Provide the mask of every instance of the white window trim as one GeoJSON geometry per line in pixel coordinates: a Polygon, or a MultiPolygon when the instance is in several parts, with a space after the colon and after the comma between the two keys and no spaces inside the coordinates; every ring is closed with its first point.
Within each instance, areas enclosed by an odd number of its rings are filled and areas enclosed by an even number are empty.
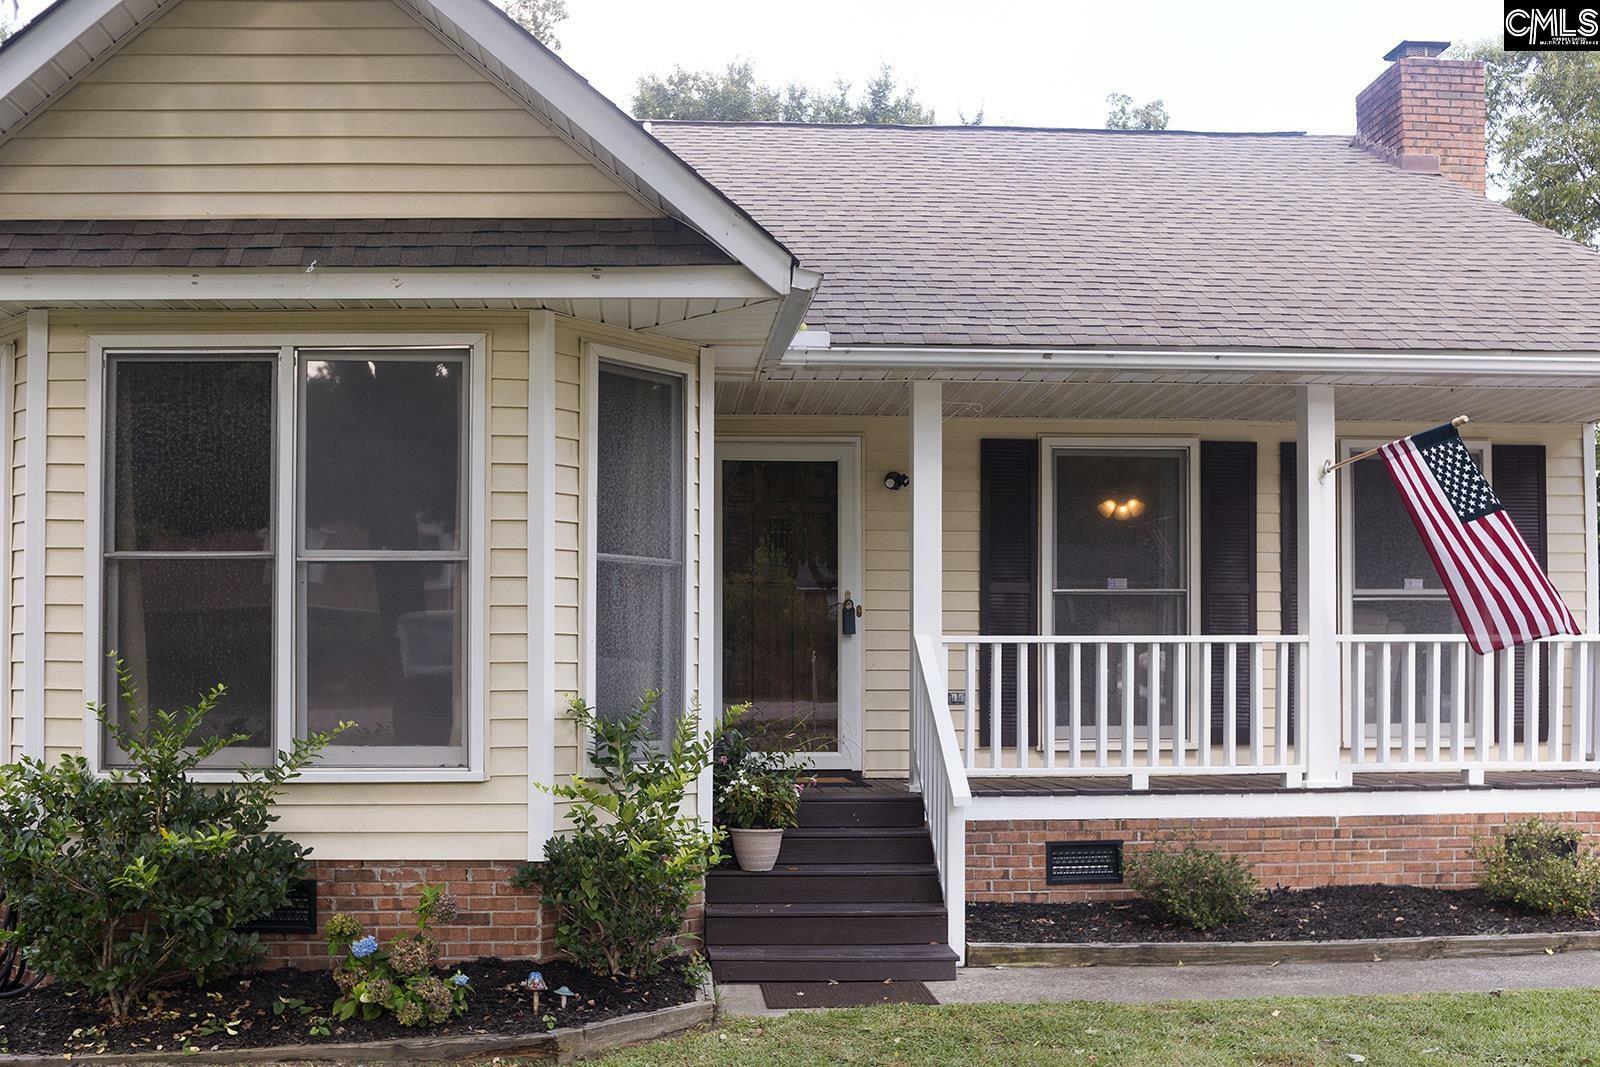
{"type": "MultiPolygon", "coordinates": [[[[696,616],[699,605],[695,595],[697,529],[706,516],[696,517],[702,488],[697,484],[701,473],[695,450],[700,428],[694,414],[699,391],[696,379],[697,364],[594,342],[585,342],[582,351],[582,406],[581,455],[583,495],[582,510],[582,587],[580,597],[580,698],[594,707],[596,696],[597,634],[597,493],[598,375],[601,362],[616,363],[678,377],[683,380],[684,546],[684,639],[683,690],[686,701],[704,700],[694,669],[698,637],[696,616]]],[[[590,736],[579,736],[580,765],[587,771],[592,769],[590,736]]]]}
{"type": "MultiPolygon", "coordinates": [[[[1059,449],[1093,452],[1098,449],[1121,451],[1140,450],[1167,451],[1182,450],[1186,455],[1186,569],[1185,580],[1188,634],[1199,634],[1201,617],[1198,584],[1201,563],[1199,515],[1200,487],[1200,438],[1191,437],[1042,436],[1040,440],[1038,561],[1039,565],[1040,627],[1042,636],[1054,633],[1054,495],[1053,454],[1059,449]]],[[[1190,748],[1198,748],[1198,708],[1190,708],[1187,733],[1190,748]]],[[[1080,730],[1079,749],[1093,748],[1097,738],[1092,726],[1080,730]]],[[[1071,751],[1071,739],[1056,731],[1057,752],[1071,751]]],[[[1120,725],[1108,725],[1108,741],[1120,741],[1122,734],[1120,725]]],[[[1148,733],[1135,728],[1135,747],[1148,744],[1148,733]]],[[[1197,665],[1191,658],[1190,668],[1193,673],[1197,665]]],[[[1192,684],[1188,691],[1197,692],[1192,684]]]]}
{"type": "MultiPolygon", "coordinates": [[[[1355,594],[1354,566],[1353,485],[1354,464],[1349,464],[1339,470],[1337,506],[1338,524],[1338,568],[1339,634],[1356,636],[1353,621],[1355,594]]],[[[1357,453],[1387,445],[1394,438],[1340,438],[1336,442],[1340,460],[1348,460],[1357,453]]],[[[1493,484],[1493,442],[1488,439],[1462,434],[1463,442],[1470,451],[1482,451],[1482,474],[1493,484]]],[[[1344,690],[1349,693],[1353,684],[1349,657],[1341,646],[1338,667],[1344,690]]],[[[1340,741],[1345,747],[1352,743],[1352,726],[1349,714],[1340,714],[1340,741]]],[[[1456,719],[1439,723],[1440,737],[1447,741],[1454,739],[1456,719]]],[[[1484,683],[1497,693],[1494,675],[1495,665],[1492,657],[1483,666],[1487,672],[1484,683]]],[[[1463,741],[1467,749],[1476,751],[1476,731],[1469,729],[1463,741]]],[[[1382,456],[1375,456],[1361,462],[1383,463],[1382,456]]],[[[1472,669],[1469,663],[1468,686],[1474,684],[1472,669]]],[[[1440,590],[1426,599],[1438,599],[1445,591],[1440,590]]],[[[1413,635],[1395,634],[1389,637],[1404,638],[1413,635]]],[[[1378,708],[1367,709],[1376,717],[1378,708]]],[[[1403,717],[1402,709],[1393,710],[1403,717]]]]}
{"type": "MultiPolygon", "coordinates": [[[[295,780],[308,783],[473,782],[486,780],[487,649],[487,485],[488,397],[487,336],[482,333],[272,333],[89,335],[86,392],[87,396],[85,646],[94,653],[85,665],[84,694],[87,705],[100,704],[103,696],[104,610],[103,519],[106,433],[105,390],[109,354],[126,352],[195,355],[232,351],[275,352],[277,361],[276,469],[293,473],[296,465],[296,350],[315,348],[386,348],[449,347],[469,350],[467,541],[468,641],[465,703],[467,766],[456,768],[414,767],[324,767],[314,764],[295,780]]],[[[287,751],[294,735],[296,716],[295,549],[296,495],[280,480],[275,507],[276,567],[273,736],[278,752],[287,751]]],[[[85,712],[85,754],[96,773],[107,774],[100,729],[92,712],[85,712]]],[[[238,773],[221,769],[195,772],[196,781],[225,783],[238,780],[238,773]]]]}

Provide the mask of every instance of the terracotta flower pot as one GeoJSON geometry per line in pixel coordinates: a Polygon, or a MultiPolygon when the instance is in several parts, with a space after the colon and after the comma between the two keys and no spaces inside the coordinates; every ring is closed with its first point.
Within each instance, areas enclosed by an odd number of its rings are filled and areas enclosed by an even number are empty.
{"type": "Polygon", "coordinates": [[[781,846],[784,829],[746,829],[734,828],[730,830],[734,853],[740,869],[749,872],[769,872],[775,865],[781,846]]]}

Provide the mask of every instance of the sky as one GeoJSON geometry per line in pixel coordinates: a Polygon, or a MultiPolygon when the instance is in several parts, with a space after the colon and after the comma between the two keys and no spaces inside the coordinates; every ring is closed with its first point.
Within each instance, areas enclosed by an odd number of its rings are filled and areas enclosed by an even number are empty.
{"type": "MultiPolygon", "coordinates": [[[[749,59],[765,81],[825,86],[842,77],[858,85],[884,62],[891,63],[941,121],[954,122],[981,109],[989,124],[1097,127],[1104,125],[1107,93],[1127,92],[1139,103],[1158,96],[1167,103],[1173,129],[1347,133],[1354,129],[1354,95],[1385,67],[1381,56],[1402,39],[1476,40],[1498,33],[1502,5],[1492,0],[1345,0],[1317,5],[1295,0],[1125,0],[1092,4],[1077,0],[984,0],[959,4],[943,0],[811,0],[799,5],[734,0],[567,0],[571,16],[559,29],[563,58],[625,109],[638,77],[674,67],[719,68],[736,59],[749,59]]],[[[22,0],[21,15],[29,18],[45,5],[45,0],[22,0]]]]}

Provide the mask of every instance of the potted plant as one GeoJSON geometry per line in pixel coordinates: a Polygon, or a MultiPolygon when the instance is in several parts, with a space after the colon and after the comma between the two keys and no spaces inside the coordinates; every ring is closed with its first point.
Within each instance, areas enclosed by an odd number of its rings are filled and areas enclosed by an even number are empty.
{"type": "Polygon", "coordinates": [[[806,785],[804,755],[792,748],[794,737],[761,738],[770,747],[758,750],[755,739],[740,726],[752,709],[748,703],[727,708],[717,735],[713,779],[715,820],[730,833],[736,862],[745,871],[767,871],[773,868],[782,842],[782,830],[798,824],[799,799],[806,785]]]}
{"type": "Polygon", "coordinates": [[[748,759],[729,776],[722,790],[721,818],[729,830],[735,857],[741,870],[759,872],[772,870],[780,850],[784,829],[797,825],[799,800],[803,787],[795,770],[765,765],[771,761],[758,758],[748,759]]]}

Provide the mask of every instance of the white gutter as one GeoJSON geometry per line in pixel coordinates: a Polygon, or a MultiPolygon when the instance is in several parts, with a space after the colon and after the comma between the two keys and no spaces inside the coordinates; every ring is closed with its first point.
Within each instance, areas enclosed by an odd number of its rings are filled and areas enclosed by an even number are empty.
{"type": "Polygon", "coordinates": [[[1519,378],[1570,377],[1600,377],[1600,351],[1562,353],[1458,350],[1336,351],[1312,349],[1123,349],[1115,350],[988,348],[929,346],[867,346],[817,347],[795,344],[785,352],[778,364],[784,368],[825,369],[863,368],[948,371],[988,370],[1025,371],[1144,371],[1379,374],[1430,377],[1473,375],[1519,378]]]}
{"type": "Polygon", "coordinates": [[[809,308],[822,278],[820,273],[795,266],[793,272],[791,289],[781,300],[771,328],[757,363],[758,372],[777,366],[785,360],[785,347],[794,343],[795,339],[806,336],[806,332],[801,330],[805,314],[809,308]]]}

